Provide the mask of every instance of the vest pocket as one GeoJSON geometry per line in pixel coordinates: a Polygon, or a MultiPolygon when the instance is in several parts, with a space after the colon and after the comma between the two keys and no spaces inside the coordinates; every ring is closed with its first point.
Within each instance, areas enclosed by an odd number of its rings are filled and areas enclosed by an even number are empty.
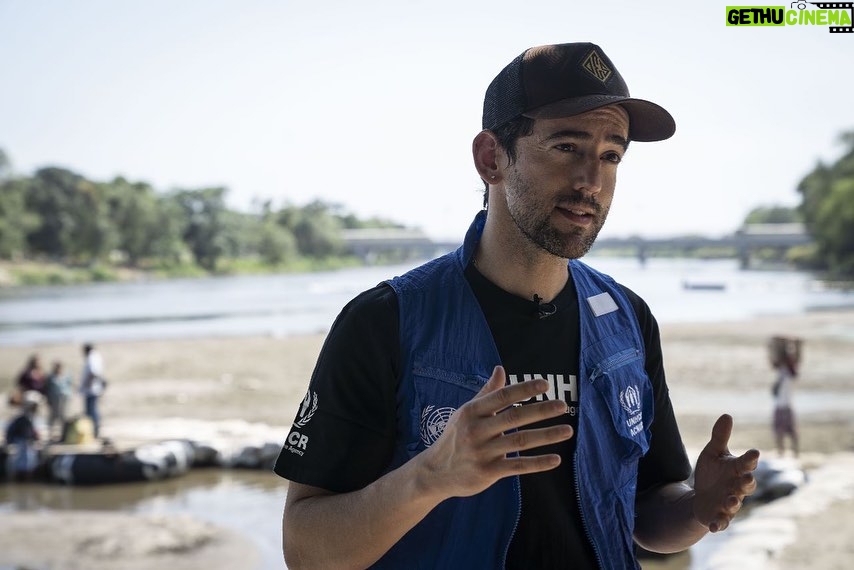
{"type": "Polygon", "coordinates": [[[474,373],[463,373],[429,365],[423,362],[415,361],[413,368],[413,377],[417,409],[420,414],[419,423],[419,442],[414,442],[417,448],[428,448],[441,436],[448,421],[453,413],[477,394],[488,379],[474,373]]]}
{"type": "Polygon", "coordinates": [[[618,351],[604,358],[593,366],[586,385],[595,388],[595,393],[601,406],[607,410],[623,448],[623,460],[630,461],[637,459],[647,452],[649,445],[649,431],[652,421],[654,409],[654,401],[651,384],[644,369],[643,355],[637,348],[629,347],[618,351]]]}
{"type": "Polygon", "coordinates": [[[424,366],[416,363],[413,370],[413,375],[416,393],[422,409],[426,406],[440,406],[457,408],[469,401],[477,394],[488,379],[478,375],[455,372],[435,367],[424,366]]]}

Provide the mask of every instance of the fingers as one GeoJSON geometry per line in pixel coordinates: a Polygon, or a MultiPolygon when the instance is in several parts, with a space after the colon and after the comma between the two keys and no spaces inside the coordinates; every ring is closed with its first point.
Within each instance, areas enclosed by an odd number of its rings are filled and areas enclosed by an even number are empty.
{"type": "Polygon", "coordinates": [[[726,529],[729,525],[729,518],[722,517],[712,523],[708,526],[710,532],[715,533],[720,532],[726,529]]]}
{"type": "Polygon", "coordinates": [[[503,367],[499,365],[494,367],[493,372],[486,384],[481,389],[479,395],[485,395],[500,389],[506,385],[506,373],[503,367]]]}
{"type": "Polygon", "coordinates": [[[505,386],[506,380],[506,374],[502,366],[496,366],[490,378],[475,398],[468,404],[473,414],[483,417],[492,416],[506,409],[514,404],[536,397],[548,391],[549,385],[545,379],[536,379],[505,386]]]}
{"type": "Polygon", "coordinates": [[[755,449],[751,449],[738,457],[737,461],[740,473],[748,473],[753,471],[757,468],[760,455],[759,451],[755,449]]]}
{"type": "Polygon", "coordinates": [[[501,431],[512,430],[529,424],[559,416],[567,412],[567,404],[560,400],[548,400],[524,405],[512,405],[491,416],[485,424],[501,431]]]}
{"type": "Polygon", "coordinates": [[[730,494],[725,496],[722,500],[708,527],[711,532],[719,532],[725,530],[738,512],[742,508],[744,498],[752,494],[756,488],[756,481],[754,475],[750,470],[734,478],[730,487],[730,494]]]}
{"type": "Polygon", "coordinates": [[[518,456],[506,459],[503,466],[506,475],[520,475],[545,471],[555,468],[561,463],[561,457],[555,453],[535,456],[518,456]]]}
{"type": "Polygon", "coordinates": [[[754,493],[757,487],[757,483],[755,478],[752,473],[748,473],[742,476],[741,495],[741,499],[754,493]]]}
{"type": "Polygon", "coordinates": [[[742,497],[734,495],[730,495],[725,500],[720,510],[708,527],[711,532],[719,532],[725,530],[742,506],[742,497]]]}
{"type": "Polygon", "coordinates": [[[549,388],[549,383],[541,378],[505,386],[506,375],[502,366],[496,366],[491,377],[478,395],[457,412],[459,422],[472,441],[479,441],[482,449],[490,455],[506,459],[512,464],[511,469],[518,473],[527,473],[555,467],[559,462],[559,457],[548,454],[520,458],[506,458],[507,455],[561,442],[573,437],[573,429],[567,424],[534,429],[519,429],[528,425],[562,415],[567,411],[567,404],[560,400],[546,400],[523,405],[519,403],[544,394],[549,388]]]}
{"type": "Polygon", "coordinates": [[[506,434],[492,442],[493,451],[496,453],[505,454],[524,451],[557,443],[571,438],[573,434],[573,430],[571,426],[563,424],[556,426],[552,426],[547,428],[529,429],[516,431],[512,433],[506,434]]]}

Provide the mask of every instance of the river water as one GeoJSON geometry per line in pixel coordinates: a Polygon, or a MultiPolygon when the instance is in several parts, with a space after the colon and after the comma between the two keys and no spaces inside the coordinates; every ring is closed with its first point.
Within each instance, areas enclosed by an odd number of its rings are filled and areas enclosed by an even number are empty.
{"type": "MultiPolygon", "coordinates": [[[[286,335],[326,331],[343,305],[359,292],[411,268],[412,264],[388,267],[368,267],[316,273],[93,284],[71,286],[0,289],[0,345],[16,345],[196,336],[265,334],[286,335]]],[[[593,266],[615,277],[646,299],[660,322],[737,320],[764,314],[790,314],[841,307],[854,307],[854,292],[829,290],[809,274],[783,271],[741,271],[734,260],[651,259],[644,265],[631,258],[591,258],[593,266]]]]}
{"type": "MultiPolygon", "coordinates": [[[[410,264],[391,267],[370,267],[309,274],[229,277],[126,283],[108,283],[61,287],[40,287],[0,290],[0,345],[29,346],[37,344],[221,335],[286,335],[326,331],[343,305],[359,292],[414,266],[410,264]]],[[[280,520],[286,484],[268,472],[204,470],[163,482],[112,486],[95,489],[31,485],[0,486],[0,513],[17,510],[119,510],[129,512],[181,512],[237,530],[255,541],[263,561],[261,570],[283,568],[280,551],[280,520]]],[[[797,314],[807,311],[854,307],[854,293],[829,290],[809,274],[780,271],[741,271],[732,260],[710,261],[649,259],[644,266],[634,259],[591,258],[588,263],[622,281],[647,300],[660,322],[702,322],[744,319],[763,314],[797,314]]],[[[667,568],[687,568],[684,556],[667,568]]]]}

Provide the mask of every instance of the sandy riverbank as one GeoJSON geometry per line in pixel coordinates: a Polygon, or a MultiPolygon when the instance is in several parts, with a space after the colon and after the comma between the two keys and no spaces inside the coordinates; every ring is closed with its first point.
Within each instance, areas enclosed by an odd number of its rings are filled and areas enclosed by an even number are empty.
{"type": "MultiPolygon", "coordinates": [[[[769,426],[771,373],[765,355],[765,342],[771,334],[794,334],[806,339],[803,370],[796,397],[831,403],[828,409],[805,410],[799,417],[804,454],[816,469],[836,453],[854,450],[854,414],[847,404],[854,396],[854,312],[834,313],[827,312],[794,317],[759,318],[746,323],[684,324],[662,326],[662,339],[669,382],[686,445],[693,450],[704,445],[714,419],[722,412],[732,412],[737,423],[731,445],[734,452],[755,446],[768,455],[775,455],[769,426]]],[[[323,335],[282,338],[217,338],[105,343],[100,346],[111,383],[102,405],[104,436],[111,436],[111,428],[125,438],[134,425],[151,426],[153,420],[171,418],[168,425],[181,425],[181,418],[205,423],[238,420],[282,428],[290,423],[305,391],[323,335]]],[[[789,515],[798,531],[811,542],[793,541],[774,555],[780,567],[795,568],[785,562],[810,559],[816,568],[843,567],[837,558],[845,553],[840,534],[854,522],[854,514],[832,501],[821,513],[789,515]]],[[[227,557],[210,555],[237,538],[202,523],[177,527],[198,531],[183,534],[175,532],[164,539],[175,547],[167,554],[212,569],[233,567],[227,557]]],[[[43,517],[41,531],[63,534],[83,566],[97,568],[98,558],[85,566],[86,556],[95,556],[100,550],[86,550],[107,518],[103,514],[72,513],[73,524],[61,517],[43,517]]],[[[48,564],[35,538],[27,539],[33,515],[29,513],[1,514],[0,553],[9,552],[14,543],[16,558],[7,560],[0,554],[0,564],[48,564]]],[[[25,347],[0,347],[0,385],[8,387],[30,353],[38,352],[46,363],[59,358],[77,375],[82,359],[77,345],[25,347]]],[[[164,555],[161,550],[130,546],[112,553],[113,558],[127,555],[136,560],[134,568],[159,567],[164,555]]],[[[140,525],[139,537],[145,536],[146,520],[114,513],[114,524],[140,525]]],[[[2,409],[0,420],[9,418],[9,409],[2,409]]]]}

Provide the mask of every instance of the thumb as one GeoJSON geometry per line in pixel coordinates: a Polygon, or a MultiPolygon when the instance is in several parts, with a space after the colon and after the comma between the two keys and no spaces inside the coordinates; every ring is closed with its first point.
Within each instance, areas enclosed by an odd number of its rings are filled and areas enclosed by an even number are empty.
{"type": "Polygon", "coordinates": [[[729,453],[728,446],[729,440],[731,436],[733,427],[733,420],[731,416],[727,414],[722,414],[715,423],[712,429],[711,439],[707,447],[717,455],[724,455],[729,453]]]}

